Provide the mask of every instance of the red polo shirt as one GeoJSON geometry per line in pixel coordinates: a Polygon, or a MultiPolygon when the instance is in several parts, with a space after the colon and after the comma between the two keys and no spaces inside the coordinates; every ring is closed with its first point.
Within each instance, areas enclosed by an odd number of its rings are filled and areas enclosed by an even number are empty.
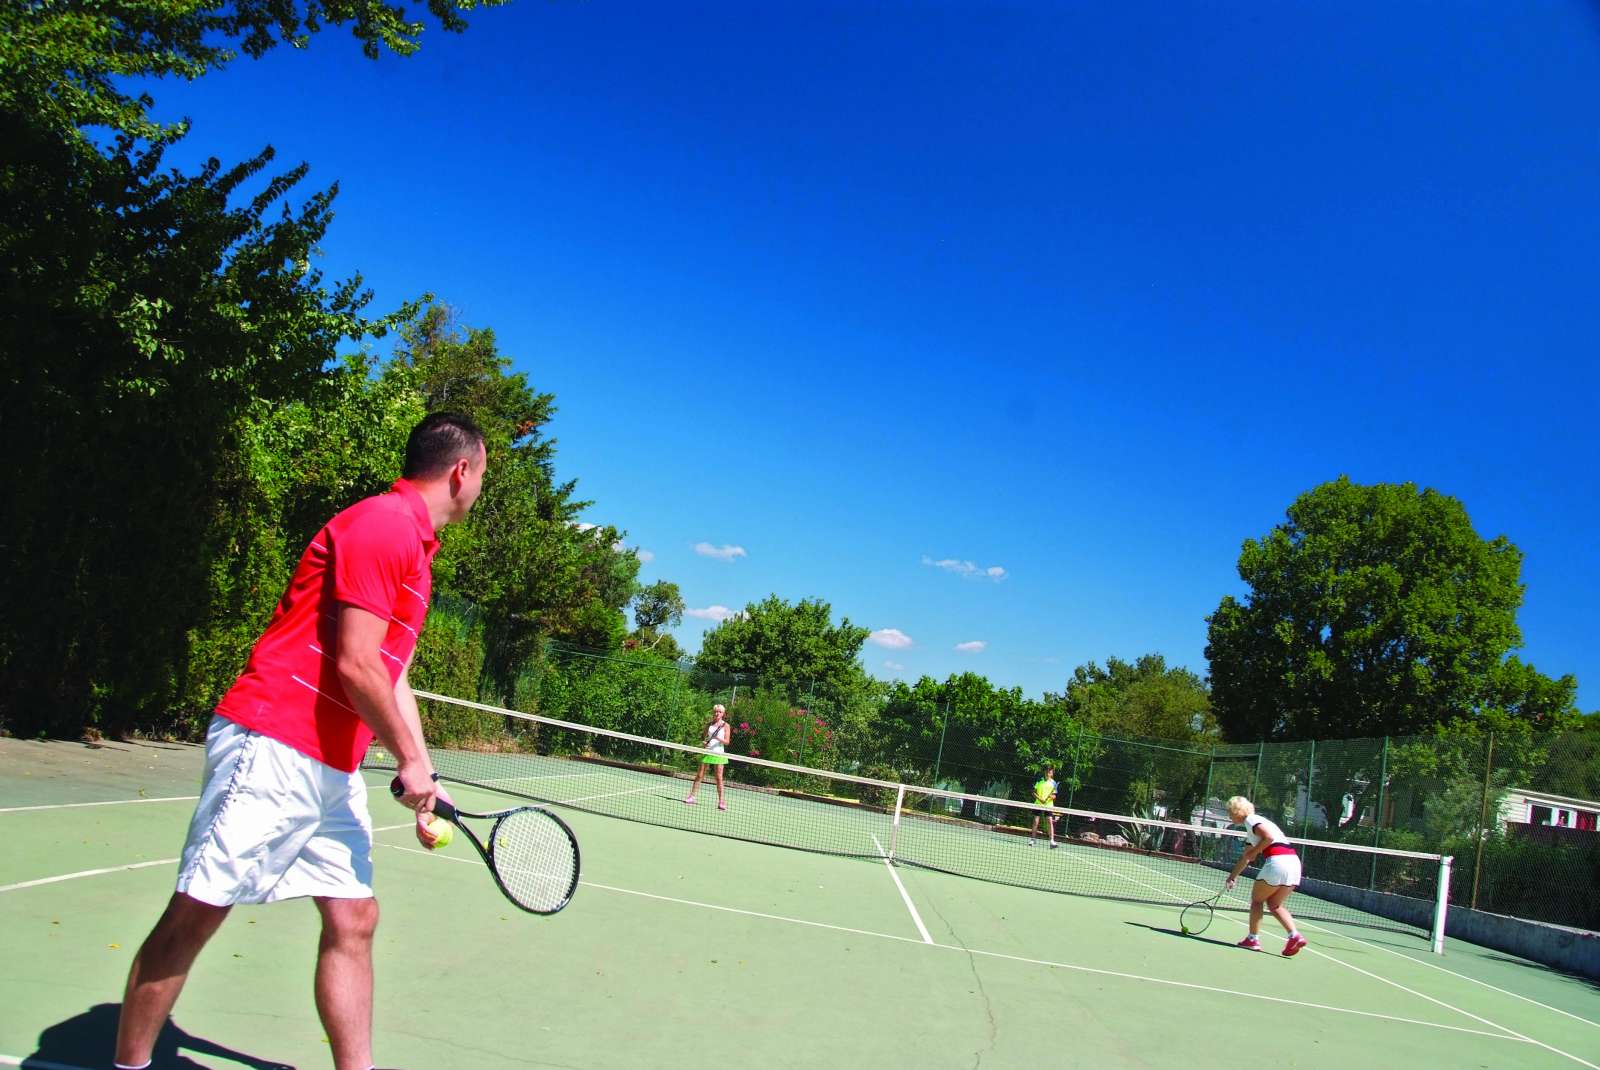
{"type": "Polygon", "coordinates": [[[419,493],[403,478],[388,493],[364,499],[336,515],[313,539],[304,552],[287,589],[241,675],[216,708],[221,716],[282,742],[330,766],[349,772],[357,769],[374,733],[358,716],[338,677],[335,664],[338,606],[356,606],[390,621],[381,649],[391,680],[396,682],[415,649],[431,595],[431,561],[439,546],[426,507],[419,493]]]}

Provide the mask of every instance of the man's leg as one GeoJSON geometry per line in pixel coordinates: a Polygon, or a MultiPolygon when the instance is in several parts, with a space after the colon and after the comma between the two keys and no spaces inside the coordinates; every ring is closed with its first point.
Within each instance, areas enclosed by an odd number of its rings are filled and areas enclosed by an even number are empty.
{"type": "Polygon", "coordinates": [[[316,902],[323,921],[315,983],[316,1006],[331,1043],[336,1070],[368,1070],[373,1066],[371,1035],[373,988],[372,945],[379,914],[376,898],[347,899],[318,897],[316,902]]]}
{"type": "Polygon", "coordinates": [[[194,960],[232,908],[207,905],[183,893],[174,893],[167,907],[135,957],[129,974],[118,1026],[115,1062],[121,1066],[136,1067],[149,1063],[157,1039],[183,987],[194,960]]]}

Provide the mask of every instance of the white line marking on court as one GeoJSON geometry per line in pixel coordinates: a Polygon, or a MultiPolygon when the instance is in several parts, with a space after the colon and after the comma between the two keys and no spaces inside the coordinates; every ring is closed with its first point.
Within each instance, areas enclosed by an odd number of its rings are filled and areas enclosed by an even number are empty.
{"type": "MultiPolygon", "coordinates": [[[[1534,1039],[1422,992],[1333,956],[1315,947],[1307,946],[1304,951],[1342,966],[1368,977],[1467,1017],[1489,1027],[1503,1031],[1509,1037],[1543,1048],[1594,1070],[1600,1070],[1600,1066],[1556,1047],[1534,1039]]],[[[1166,890],[1125,873],[1116,874],[1123,879],[1164,894],[1166,890]]],[[[1180,877],[1171,877],[1172,880],[1198,888],[1206,888],[1180,877]]],[[[1248,929],[1248,921],[1228,916],[1225,920],[1240,924],[1248,929]]],[[[1089,864],[1108,872],[1114,872],[1089,859],[1084,859],[1089,864]]]]}
{"type": "Polygon", "coordinates": [[[1436,970],[1481,986],[1503,995],[1509,996],[1554,1012],[1585,1024],[1600,1028],[1600,1023],[1571,1013],[1562,1009],[1522,995],[1459,972],[1448,969],[1435,963],[1418,958],[1402,951],[1365,940],[1345,932],[1314,923],[1306,922],[1305,927],[1317,930],[1397,956],[1414,964],[1436,970]]]}
{"type": "Polygon", "coordinates": [[[22,1057],[0,1054],[0,1066],[26,1067],[30,1070],[91,1070],[91,1068],[82,1067],[74,1064],[65,1064],[28,1057],[22,1057]]]}
{"type": "MultiPolygon", "coordinates": [[[[1243,998],[1419,1026],[1515,1042],[1540,1043],[1505,1032],[1497,1033],[1427,1021],[1261,994],[1047,960],[1031,958],[936,943],[926,943],[909,937],[772,914],[628,889],[580,880],[580,886],[664,902],[904,943],[1058,969],[1215,993],[1230,999],[1243,998]]],[[[472,865],[482,864],[480,860],[439,855],[421,849],[389,844],[380,844],[391,849],[446,861],[472,865]]]]}
{"type": "Polygon", "coordinates": [[[135,798],[116,800],[0,808],[0,814],[30,812],[64,809],[150,803],[160,803],[178,801],[195,801],[199,796],[180,796],[178,797],[144,798],[135,798]]]}
{"type": "MultiPolygon", "coordinates": [[[[165,865],[176,865],[180,858],[170,858],[70,873],[0,886],[0,893],[7,892],[83,878],[117,873],[165,865]]],[[[374,833],[412,827],[409,823],[375,828],[374,833]]]]}
{"type": "Polygon", "coordinates": [[[554,800],[553,805],[570,805],[582,802],[640,793],[662,787],[656,783],[644,787],[608,793],[561,800],[554,800]]]}
{"type": "Polygon", "coordinates": [[[179,858],[170,858],[91,870],[82,871],[0,886],[0,893],[2,893],[87,877],[141,869],[157,866],[174,865],[178,862],[179,858]]]}
{"type": "Polygon", "coordinates": [[[933,944],[933,940],[925,926],[895,867],[876,836],[872,833],[871,838],[890,874],[904,903],[909,911],[924,943],[933,944]]]}

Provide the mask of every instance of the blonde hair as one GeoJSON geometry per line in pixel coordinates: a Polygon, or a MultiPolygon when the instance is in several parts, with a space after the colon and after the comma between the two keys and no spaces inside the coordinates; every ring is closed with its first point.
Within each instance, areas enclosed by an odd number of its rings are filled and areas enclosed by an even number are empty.
{"type": "Polygon", "coordinates": [[[719,712],[724,713],[726,712],[725,708],[721,703],[715,704],[712,708],[713,713],[719,712]]]}
{"type": "Polygon", "coordinates": [[[1239,813],[1247,817],[1255,813],[1255,808],[1251,800],[1243,796],[1236,795],[1228,799],[1225,805],[1230,814],[1239,813]]]}

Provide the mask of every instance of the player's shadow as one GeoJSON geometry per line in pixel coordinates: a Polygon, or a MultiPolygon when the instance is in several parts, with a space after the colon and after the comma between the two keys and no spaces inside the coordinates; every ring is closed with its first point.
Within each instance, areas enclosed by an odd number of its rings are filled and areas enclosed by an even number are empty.
{"type": "MultiPolygon", "coordinates": [[[[120,1004],[105,1003],[46,1028],[39,1035],[37,1050],[21,1061],[21,1068],[68,1067],[92,1068],[111,1065],[114,1050],[120,1004]]],[[[290,1064],[259,1058],[187,1033],[168,1020],[158,1038],[150,1070],[204,1070],[206,1064],[193,1061],[181,1052],[227,1059],[258,1070],[295,1070],[290,1064]]]]}
{"type": "Polygon", "coordinates": [[[1230,948],[1234,946],[1233,941],[1206,936],[1202,934],[1185,934],[1180,929],[1163,927],[1130,921],[1124,923],[1130,926],[1144,928],[1153,932],[1189,941],[1194,941],[1230,948]]]}

